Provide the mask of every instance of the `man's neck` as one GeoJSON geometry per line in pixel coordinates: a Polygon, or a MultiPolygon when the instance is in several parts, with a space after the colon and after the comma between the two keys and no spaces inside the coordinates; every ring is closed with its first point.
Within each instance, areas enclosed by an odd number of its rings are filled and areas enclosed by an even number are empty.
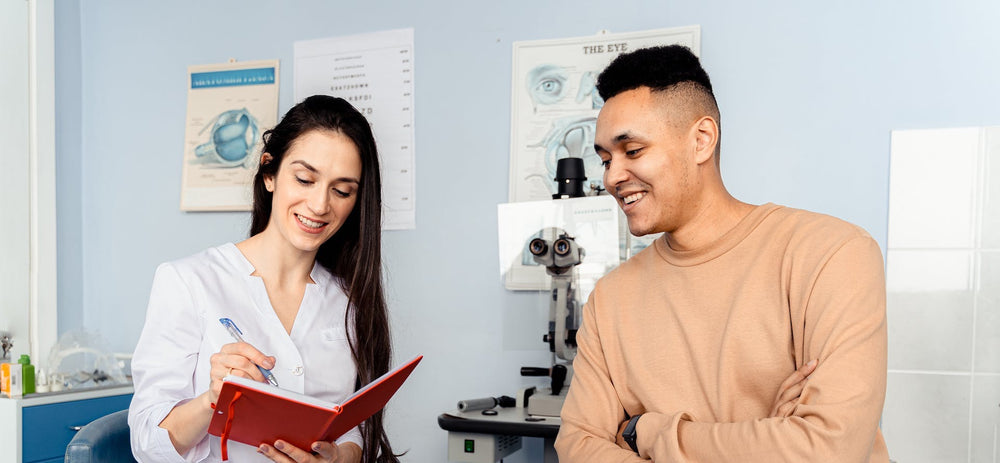
{"type": "Polygon", "coordinates": [[[754,209],[754,205],[743,203],[727,193],[706,200],[699,205],[685,223],[680,227],[672,232],[665,233],[665,240],[669,247],[676,251],[685,251],[699,249],[711,244],[731,230],[754,209]]]}

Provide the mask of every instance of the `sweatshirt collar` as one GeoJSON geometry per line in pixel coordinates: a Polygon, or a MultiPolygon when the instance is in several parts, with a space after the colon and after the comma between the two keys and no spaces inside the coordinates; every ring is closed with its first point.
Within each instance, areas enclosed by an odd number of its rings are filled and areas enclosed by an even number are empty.
{"type": "Polygon", "coordinates": [[[756,207],[739,221],[735,226],[716,240],[703,247],[691,250],[679,251],[671,249],[667,243],[665,235],[655,240],[654,245],[657,252],[664,260],[673,265],[683,267],[699,265],[712,260],[724,254],[738,245],[746,238],[772,213],[782,207],[772,203],[767,203],[756,207]]]}

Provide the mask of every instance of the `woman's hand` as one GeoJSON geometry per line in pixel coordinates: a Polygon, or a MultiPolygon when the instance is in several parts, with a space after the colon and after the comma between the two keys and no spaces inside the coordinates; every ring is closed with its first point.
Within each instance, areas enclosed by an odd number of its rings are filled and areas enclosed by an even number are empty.
{"type": "Polygon", "coordinates": [[[228,375],[238,376],[263,382],[267,381],[257,367],[258,364],[266,369],[272,369],[275,365],[275,358],[265,355],[249,344],[242,342],[225,344],[218,353],[213,354],[210,358],[210,368],[211,383],[208,393],[208,398],[211,404],[216,404],[223,384],[222,379],[228,375]]]}
{"type": "Polygon", "coordinates": [[[804,365],[790,375],[780,386],[776,394],[769,417],[770,418],[784,418],[789,416],[797,402],[809,376],[815,369],[818,362],[814,359],[804,365]]]}
{"type": "Polygon", "coordinates": [[[256,367],[255,363],[269,369],[274,367],[275,357],[268,357],[246,343],[233,343],[224,345],[220,351],[210,357],[210,368],[211,386],[194,400],[175,406],[158,425],[166,430],[176,451],[183,455],[196,445],[206,435],[222,386],[222,378],[229,374],[263,381],[264,377],[256,367]]]}
{"type": "Polygon", "coordinates": [[[356,444],[346,443],[342,446],[327,442],[313,442],[311,452],[300,449],[282,440],[277,440],[273,447],[266,444],[261,444],[257,451],[273,461],[283,463],[298,463],[315,462],[336,463],[359,462],[361,455],[361,449],[356,444]]]}

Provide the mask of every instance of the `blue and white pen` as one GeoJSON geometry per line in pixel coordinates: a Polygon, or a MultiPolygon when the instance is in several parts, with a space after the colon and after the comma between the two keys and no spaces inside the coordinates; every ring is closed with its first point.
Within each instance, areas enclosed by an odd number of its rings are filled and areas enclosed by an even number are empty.
{"type": "MultiPolygon", "coordinates": [[[[242,332],[230,318],[220,318],[219,321],[229,332],[234,339],[238,342],[246,342],[242,337],[242,332]]],[[[269,384],[276,387],[279,385],[271,371],[255,364],[259,370],[264,376],[269,384]]]]}

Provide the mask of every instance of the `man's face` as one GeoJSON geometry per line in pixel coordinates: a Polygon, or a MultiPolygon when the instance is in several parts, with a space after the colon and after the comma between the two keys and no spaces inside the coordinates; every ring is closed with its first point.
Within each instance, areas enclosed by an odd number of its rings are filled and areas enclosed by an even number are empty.
{"type": "Polygon", "coordinates": [[[678,123],[673,115],[683,113],[671,111],[667,103],[671,99],[660,93],[653,93],[646,86],[619,94],[607,100],[598,117],[595,138],[595,148],[605,167],[603,180],[606,189],[615,197],[626,216],[631,233],[637,236],[661,232],[672,233],[687,221],[686,212],[692,210],[691,203],[695,196],[698,179],[694,153],[696,145],[690,121],[678,123]]]}

